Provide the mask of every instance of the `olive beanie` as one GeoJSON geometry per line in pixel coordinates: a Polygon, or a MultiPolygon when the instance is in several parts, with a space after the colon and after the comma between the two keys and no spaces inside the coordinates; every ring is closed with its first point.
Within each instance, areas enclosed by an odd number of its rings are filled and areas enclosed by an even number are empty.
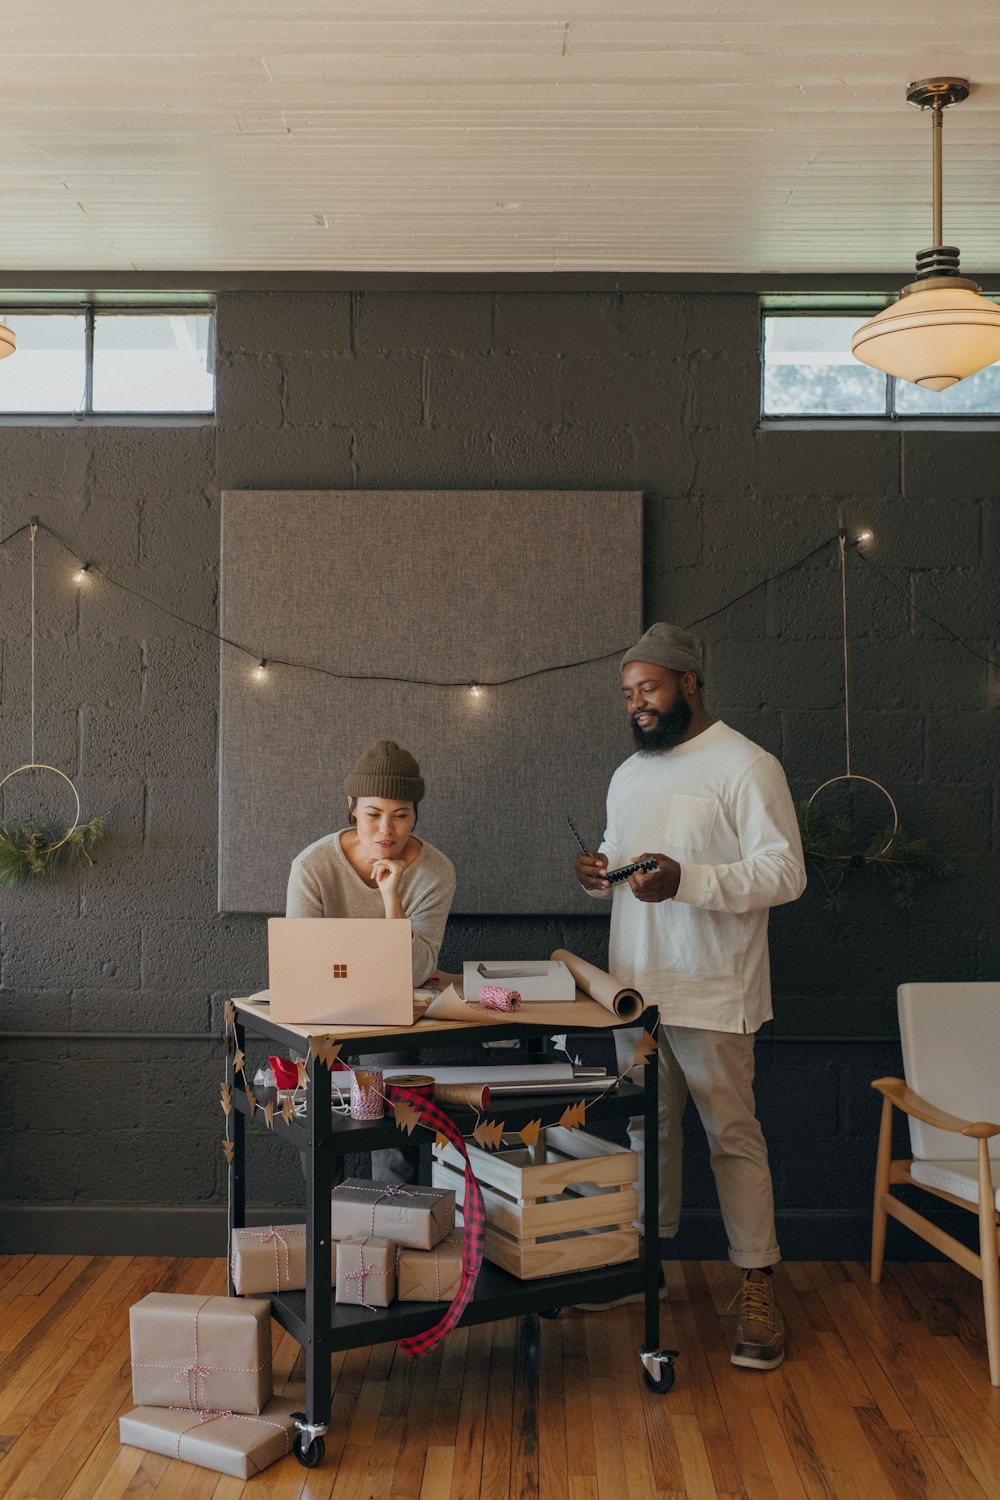
{"type": "Polygon", "coordinates": [[[361,756],[345,780],[345,792],[352,797],[374,797],[417,803],[424,797],[425,784],[416,761],[410,753],[390,740],[380,740],[361,756]]]}

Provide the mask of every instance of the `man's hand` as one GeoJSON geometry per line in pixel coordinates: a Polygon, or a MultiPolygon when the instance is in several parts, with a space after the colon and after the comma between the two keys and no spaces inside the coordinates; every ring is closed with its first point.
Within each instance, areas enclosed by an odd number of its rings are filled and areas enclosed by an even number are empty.
{"type": "Polygon", "coordinates": [[[651,854],[647,852],[630,856],[630,863],[635,863],[649,859],[656,859],[658,866],[657,871],[646,873],[638,871],[629,878],[629,886],[638,900],[655,904],[675,897],[679,884],[681,868],[679,864],[662,853],[651,854]]]}
{"type": "Polygon", "coordinates": [[[610,890],[610,885],[604,877],[607,869],[607,856],[593,852],[581,853],[576,856],[575,871],[577,880],[588,890],[610,890]]]}

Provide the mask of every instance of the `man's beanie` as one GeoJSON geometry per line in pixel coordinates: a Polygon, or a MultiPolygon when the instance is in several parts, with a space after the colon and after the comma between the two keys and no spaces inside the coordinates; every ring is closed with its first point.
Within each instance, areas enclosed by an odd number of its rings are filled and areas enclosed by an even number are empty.
{"type": "Polygon", "coordinates": [[[663,622],[656,622],[646,632],[637,643],[624,654],[620,664],[622,671],[628,663],[636,661],[649,663],[680,672],[693,671],[700,677],[702,673],[701,654],[692,636],[682,628],[663,622]]]}
{"type": "Polygon", "coordinates": [[[390,740],[380,740],[361,756],[345,780],[345,790],[350,797],[374,797],[417,803],[424,797],[425,784],[416,761],[410,753],[390,740]]]}

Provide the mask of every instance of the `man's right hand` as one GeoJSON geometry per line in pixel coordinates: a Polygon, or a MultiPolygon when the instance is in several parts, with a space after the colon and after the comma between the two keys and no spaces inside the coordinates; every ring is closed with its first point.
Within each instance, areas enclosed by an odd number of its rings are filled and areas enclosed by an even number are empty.
{"type": "Polygon", "coordinates": [[[581,853],[576,856],[575,869],[576,877],[586,890],[610,890],[610,886],[605,877],[608,863],[605,855],[593,852],[581,853]]]}

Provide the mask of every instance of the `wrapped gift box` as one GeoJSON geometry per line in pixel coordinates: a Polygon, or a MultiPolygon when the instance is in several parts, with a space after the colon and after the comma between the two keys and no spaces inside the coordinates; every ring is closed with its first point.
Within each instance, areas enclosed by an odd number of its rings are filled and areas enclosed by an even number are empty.
{"type": "Polygon", "coordinates": [[[373,1235],[409,1248],[429,1250],[453,1231],[455,1219],[455,1192],[440,1187],[404,1186],[349,1179],[335,1189],[331,1195],[332,1237],[336,1240],[373,1235]]]}
{"type": "Polygon", "coordinates": [[[421,1251],[400,1248],[397,1258],[396,1276],[398,1301],[451,1301],[457,1294],[462,1272],[463,1252],[463,1240],[460,1234],[452,1234],[429,1251],[421,1251]]]}
{"type": "Polygon", "coordinates": [[[339,1240],[336,1245],[336,1286],[335,1301],[339,1303],[380,1307],[387,1307],[395,1297],[397,1245],[382,1238],[355,1237],[339,1240]]]}
{"type": "Polygon", "coordinates": [[[226,1409],[246,1415],[258,1415],[272,1396],[270,1302],[265,1300],[240,1300],[217,1296],[151,1293],[130,1308],[133,1400],[140,1406],[226,1409]]]}
{"type": "Polygon", "coordinates": [[[274,1397],[259,1415],[239,1415],[228,1412],[200,1411],[141,1406],[120,1418],[120,1441],[173,1459],[177,1459],[242,1479],[250,1478],[291,1451],[291,1444],[295,1429],[292,1412],[296,1402],[274,1397]]]}
{"type": "Polygon", "coordinates": [[[233,1230],[231,1260],[233,1280],[237,1294],[244,1296],[290,1290],[303,1290],[306,1285],[306,1230],[304,1224],[237,1229],[233,1230]]]}

